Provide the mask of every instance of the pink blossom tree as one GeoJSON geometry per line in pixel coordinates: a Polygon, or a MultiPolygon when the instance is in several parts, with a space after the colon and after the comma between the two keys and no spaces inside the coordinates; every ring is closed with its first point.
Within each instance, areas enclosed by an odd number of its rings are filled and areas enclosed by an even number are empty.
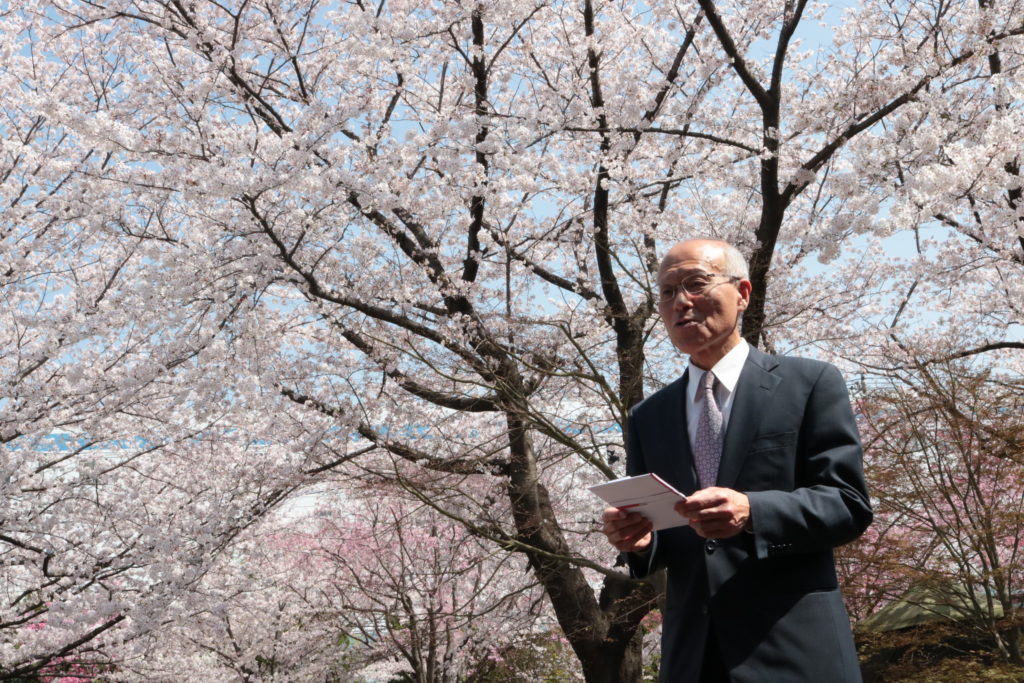
{"type": "Polygon", "coordinates": [[[1020,663],[1020,632],[1016,617],[1024,582],[1020,561],[1024,536],[1024,442],[1021,438],[1024,394],[1021,385],[997,373],[979,372],[963,361],[918,367],[919,384],[881,385],[872,392],[872,409],[865,412],[864,433],[867,445],[868,465],[878,502],[879,533],[858,542],[861,571],[880,574],[883,579],[871,586],[862,581],[861,592],[883,602],[899,597],[911,588],[926,589],[929,597],[954,608],[963,621],[987,635],[1004,658],[1020,663]]]}
{"type": "MultiPolygon", "coordinates": [[[[420,504],[404,505],[395,497],[387,503],[365,500],[350,502],[357,519],[332,519],[317,530],[309,570],[327,569],[316,585],[320,617],[333,620],[352,642],[375,651],[377,660],[396,661],[416,683],[441,683],[480,679],[517,649],[530,649],[553,639],[548,605],[539,586],[522,565],[522,560],[470,535],[464,526],[442,517],[420,504]]],[[[522,678],[531,678],[540,672],[522,671],[522,678]]]]}

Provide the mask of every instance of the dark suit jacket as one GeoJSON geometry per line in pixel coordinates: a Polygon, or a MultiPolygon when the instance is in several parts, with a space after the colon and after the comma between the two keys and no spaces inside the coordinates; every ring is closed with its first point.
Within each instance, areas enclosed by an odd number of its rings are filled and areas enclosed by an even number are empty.
{"type": "MultiPolygon", "coordinates": [[[[844,381],[836,367],[807,359],[770,356],[752,348],[737,384],[716,485],[741,491],[750,497],[752,531],[729,539],[704,541],[687,525],[657,532],[650,556],[629,555],[631,570],[639,577],[661,567],[667,568],[667,595],[662,638],[661,681],[684,682],[697,680],[708,630],[714,629],[724,661],[733,681],[762,681],[766,683],[860,681],[860,673],[848,618],[838,587],[832,549],[859,536],[871,522],[872,513],[862,470],[862,450],[844,381]]],[[[686,427],[685,375],[633,408],[629,417],[627,470],[630,475],[653,471],[686,494],[699,489],[686,427]]]]}

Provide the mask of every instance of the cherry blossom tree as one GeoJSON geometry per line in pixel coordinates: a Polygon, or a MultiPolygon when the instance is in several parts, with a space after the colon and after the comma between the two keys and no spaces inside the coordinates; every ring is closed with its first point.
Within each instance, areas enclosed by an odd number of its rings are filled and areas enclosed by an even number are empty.
{"type": "Polygon", "coordinates": [[[439,514],[416,498],[371,486],[361,491],[349,486],[340,506],[326,492],[306,509],[281,510],[245,532],[233,543],[230,561],[218,563],[186,598],[179,600],[165,616],[166,626],[135,643],[136,657],[119,662],[117,676],[150,680],[172,677],[184,668],[204,678],[220,680],[410,680],[419,681],[504,680],[499,674],[517,679],[576,676],[572,656],[557,630],[551,630],[550,605],[521,560],[469,534],[463,525],[439,514]]]}
{"type": "Polygon", "coordinates": [[[727,238],[751,256],[754,294],[742,326],[747,340],[777,352],[812,352],[879,375],[905,371],[907,351],[924,361],[969,354],[1019,369],[1022,233],[1019,150],[1004,141],[1021,139],[1021,3],[867,2],[841,11],[805,2],[665,4],[524,1],[475,3],[149,0],[39,0],[2,14],[3,102],[2,332],[0,427],[5,448],[0,547],[7,591],[0,620],[3,672],[28,675],[73,652],[129,672],[134,657],[183,605],[204,595],[212,614],[240,593],[210,588],[245,534],[297,491],[316,484],[393,486],[466,529],[498,567],[525,560],[588,681],[640,679],[642,620],[657,601],[653,585],[629,580],[595,530],[597,507],[584,486],[621,473],[625,412],[682,367],[662,337],[651,292],[659,253],[676,239],[702,234],[727,238]],[[59,429],[76,445],[34,462],[39,445],[59,429]],[[885,238],[917,237],[915,254],[887,255],[885,238]],[[127,442],[107,465],[94,445],[127,442]]]}
{"type": "MultiPolygon", "coordinates": [[[[327,521],[315,534],[316,551],[311,561],[326,565],[327,577],[317,583],[321,617],[334,620],[351,641],[376,650],[380,660],[401,662],[400,669],[409,672],[409,678],[420,683],[437,683],[479,679],[514,649],[530,647],[552,637],[544,595],[523,566],[522,559],[481,543],[481,539],[468,535],[464,526],[440,516],[420,503],[402,506],[394,496],[384,505],[369,503],[358,518],[327,521]]],[[[530,679],[538,672],[526,671],[519,675],[530,679]]]]}

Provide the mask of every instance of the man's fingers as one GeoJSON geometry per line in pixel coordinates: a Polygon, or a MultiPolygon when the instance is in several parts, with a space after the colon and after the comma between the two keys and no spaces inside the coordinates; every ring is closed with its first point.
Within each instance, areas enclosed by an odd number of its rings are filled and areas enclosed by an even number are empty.
{"type": "Polygon", "coordinates": [[[719,519],[729,519],[732,515],[732,511],[727,507],[717,507],[699,510],[691,514],[691,518],[703,521],[707,521],[719,519]]]}
{"type": "Polygon", "coordinates": [[[685,515],[691,515],[698,511],[722,505],[728,503],[730,490],[717,487],[713,487],[700,490],[687,497],[686,500],[681,502],[676,505],[676,509],[685,515]]]}
{"type": "Polygon", "coordinates": [[[618,508],[610,507],[604,510],[602,517],[603,521],[606,523],[617,520],[625,519],[627,517],[628,513],[618,508]]]}
{"type": "Polygon", "coordinates": [[[642,535],[650,531],[650,523],[641,517],[639,519],[622,521],[617,523],[613,521],[605,524],[604,533],[610,537],[613,541],[622,540],[642,535]]]}
{"type": "Polygon", "coordinates": [[[651,523],[640,514],[615,508],[606,508],[602,516],[602,523],[601,530],[615,548],[621,551],[627,551],[642,550],[650,544],[651,523]]]}
{"type": "Polygon", "coordinates": [[[693,520],[690,525],[701,538],[726,538],[734,536],[738,533],[731,525],[712,520],[704,521],[693,520]]]}
{"type": "Polygon", "coordinates": [[[612,543],[619,551],[635,551],[645,549],[650,543],[650,531],[636,535],[630,535],[623,538],[617,542],[612,543]]]}

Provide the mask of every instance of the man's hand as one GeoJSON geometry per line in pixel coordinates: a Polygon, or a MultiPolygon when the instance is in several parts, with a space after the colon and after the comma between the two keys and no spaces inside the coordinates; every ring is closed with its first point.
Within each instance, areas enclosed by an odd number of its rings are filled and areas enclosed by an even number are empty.
{"type": "Polygon", "coordinates": [[[648,549],[652,540],[652,526],[651,522],[636,512],[630,512],[613,507],[604,509],[602,531],[607,537],[610,543],[617,549],[624,552],[642,552],[648,549]]]}
{"type": "Polygon", "coordinates": [[[731,489],[714,487],[698,490],[684,501],[676,504],[675,509],[679,514],[687,518],[691,526],[699,536],[706,538],[729,538],[737,535],[747,528],[750,518],[750,507],[748,497],[744,494],[731,489]]]}

